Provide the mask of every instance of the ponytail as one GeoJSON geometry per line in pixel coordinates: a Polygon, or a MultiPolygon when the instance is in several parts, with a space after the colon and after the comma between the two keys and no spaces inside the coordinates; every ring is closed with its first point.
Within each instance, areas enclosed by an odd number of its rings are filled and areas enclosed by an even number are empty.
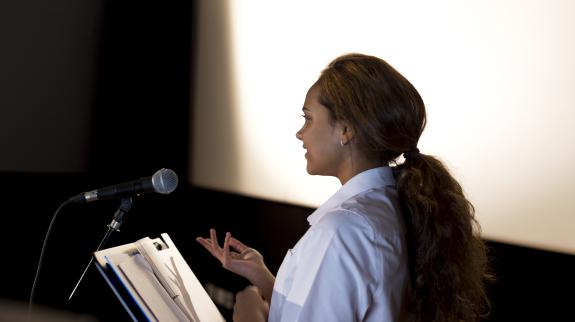
{"type": "Polygon", "coordinates": [[[465,198],[462,188],[438,159],[417,152],[406,157],[405,163],[395,166],[395,172],[400,201],[406,224],[409,262],[412,285],[411,309],[419,321],[477,321],[484,317],[489,304],[483,282],[492,278],[487,272],[487,261],[486,248],[479,236],[480,228],[474,216],[474,206],[465,198]]]}

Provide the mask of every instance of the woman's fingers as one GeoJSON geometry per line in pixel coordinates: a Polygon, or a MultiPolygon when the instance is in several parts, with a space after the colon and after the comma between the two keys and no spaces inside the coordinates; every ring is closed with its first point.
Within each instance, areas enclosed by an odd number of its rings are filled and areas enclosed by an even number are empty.
{"type": "Polygon", "coordinates": [[[253,296],[257,295],[261,297],[261,294],[259,290],[256,286],[252,285],[247,286],[244,290],[243,290],[239,292],[244,294],[242,295],[250,296],[252,295],[248,295],[249,293],[253,294],[253,296]]]}
{"type": "Polygon", "coordinates": [[[217,237],[215,229],[210,229],[210,237],[212,245],[212,247],[215,251],[218,250],[219,250],[219,245],[217,239],[217,237]]]}
{"type": "Polygon", "coordinates": [[[242,252],[249,248],[249,247],[246,246],[238,240],[232,237],[230,240],[230,245],[239,252],[241,253],[242,252]]]}
{"type": "Polygon", "coordinates": [[[207,238],[197,237],[196,240],[199,243],[223,264],[224,262],[224,252],[222,248],[220,248],[217,238],[217,235],[215,229],[210,229],[210,238],[207,238]]]}
{"type": "Polygon", "coordinates": [[[234,307],[233,318],[234,322],[242,322],[247,321],[251,322],[258,321],[265,321],[268,314],[269,308],[268,304],[263,300],[259,291],[255,286],[251,286],[236,294],[236,301],[234,307]]]}
{"type": "Polygon", "coordinates": [[[209,239],[205,239],[201,237],[199,237],[195,240],[199,243],[208,251],[215,257],[220,260],[220,256],[221,256],[220,252],[214,249],[213,244],[213,242],[209,239]]]}
{"type": "Polygon", "coordinates": [[[209,251],[211,252],[212,248],[212,245],[210,240],[209,239],[205,239],[201,237],[197,237],[196,240],[199,243],[205,248],[209,251]]]}
{"type": "Polygon", "coordinates": [[[222,261],[224,267],[227,268],[230,260],[230,250],[229,250],[231,234],[228,231],[225,236],[223,248],[222,261]]]}
{"type": "Polygon", "coordinates": [[[209,233],[211,238],[196,237],[196,241],[199,243],[222,263],[223,267],[227,269],[234,270],[238,262],[242,262],[245,260],[243,252],[251,249],[238,240],[232,237],[231,233],[227,232],[224,239],[223,248],[219,246],[215,229],[210,229],[209,233]]]}
{"type": "Polygon", "coordinates": [[[211,243],[210,243],[205,239],[201,237],[197,237],[196,240],[199,244],[200,243],[203,247],[208,248],[208,247],[211,248],[211,243]]]}

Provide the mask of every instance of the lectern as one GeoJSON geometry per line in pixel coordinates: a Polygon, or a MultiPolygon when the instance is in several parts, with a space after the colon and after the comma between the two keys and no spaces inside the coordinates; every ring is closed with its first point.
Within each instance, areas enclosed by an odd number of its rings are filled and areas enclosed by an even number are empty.
{"type": "Polygon", "coordinates": [[[130,316],[135,321],[158,321],[225,322],[225,320],[203,287],[168,235],[164,233],[159,238],[151,239],[147,237],[132,243],[98,251],[94,253],[97,268],[130,316]]]}

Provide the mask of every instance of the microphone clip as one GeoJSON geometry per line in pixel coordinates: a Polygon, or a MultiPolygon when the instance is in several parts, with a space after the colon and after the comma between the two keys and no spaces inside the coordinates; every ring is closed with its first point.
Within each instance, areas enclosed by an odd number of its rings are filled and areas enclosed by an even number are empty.
{"type": "Polygon", "coordinates": [[[119,231],[119,228],[122,224],[125,219],[125,217],[130,210],[133,205],[133,202],[131,197],[127,198],[125,198],[121,199],[121,201],[120,205],[114,214],[114,217],[112,221],[107,227],[112,230],[115,231],[119,231]]]}

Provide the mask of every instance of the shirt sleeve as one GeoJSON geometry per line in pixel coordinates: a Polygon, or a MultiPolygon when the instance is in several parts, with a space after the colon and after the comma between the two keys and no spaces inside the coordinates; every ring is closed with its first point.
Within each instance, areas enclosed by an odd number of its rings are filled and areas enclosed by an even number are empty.
{"type": "MultiPolygon", "coordinates": [[[[381,280],[383,255],[379,246],[375,243],[374,232],[364,219],[348,211],[340,210],[328,216],[310,229],[308,237],[303,245],[293,256],[297,256],[298,265],[293,276],[293,283],[280,313],[281,321],[362,321],[368,313],[372,300],[373,293],[378,284],[376,279],[381,280]]],[[[390,314],[389,319],[380,319],[380,321],[392,321],[390,314]]]]}

